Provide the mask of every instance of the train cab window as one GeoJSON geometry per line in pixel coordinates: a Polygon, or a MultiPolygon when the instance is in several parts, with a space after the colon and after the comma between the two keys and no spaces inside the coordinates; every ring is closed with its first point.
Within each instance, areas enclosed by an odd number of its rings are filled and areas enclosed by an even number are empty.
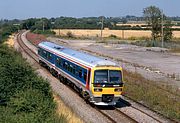
{"type": "Polygon", "coordinates": [[[122,78],[121,71],[114,70],[110,70],[109,73],[110,83],[118,83],[122,82],[122,78]]]}
{"type": "Polygon", "coordinates": [[[87,72],[84,72],[84,75],[83,78],[85,82],[87,77],[87,72]]]}
{"type": "Polygon", "coordinates": [[[95,73],[95,77],[94,75],[95,79],[94,77],[94,83],[107,83],[108,81],[108,70],[96,70],[95,73]]]}

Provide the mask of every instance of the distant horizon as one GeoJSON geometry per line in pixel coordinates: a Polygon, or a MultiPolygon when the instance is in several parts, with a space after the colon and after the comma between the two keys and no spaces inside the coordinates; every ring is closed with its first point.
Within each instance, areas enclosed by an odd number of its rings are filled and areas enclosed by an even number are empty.
{"type": "MultiPolygon", "coordinates": [[[[78,18],[76,19],[81,18],[87,18],[98,17],[102,17],[100,16],[88,16],[80,17],[66,16],[60,16],[56,17],[33,17],[20,19],[18,18],[8,19],[4,18],[0,18],[0,22],[2,20],[8,20],[9,21],[18,19],[16,20],[25,20],[33,18],[39,19],[42,18],[48,18],[46,19],[57,18],[63,17],[72,18],[78,18]]],[[[113,17],[111,18],[121,18],[129,16],[140,17],[144,17],[142,16],[128,15],[124,15],[126,16],[103,16],[107,18],[113,17]]],[[[167,16],[171,18],[174,17],[180,17],[180,16],[167,16]]]]}
{"type": "Polygon", "coordinates": [[[40,18],[44,17],[49,18],[54,18],[62,16],[67,17],[73,17],[77,18],[88,17],[97,17],[101,16],[110,17],[122,17],[127,15],[131,15],[139,17],[143,15],[143,9],[147,7],[152,5],[162,9],[166,16],[173,17],[180,16],[180,1],[176,0],[172,1],[168,0],[167,1],[161,0],[153,0],[149,1],[141,0],[136,1],[132,0],[118,1],[120,0],[93,0],[89,1],[81,0],[52,0],[54,1],[46,0],[30,0],[32,1],[17,0],[14,2],[11,0],[7,0],[5,1],[1,1],[0,8],[0,19],[6,19],[10,20],[17,19],[22,19],[20,20],[31,18],[40,18]]]}

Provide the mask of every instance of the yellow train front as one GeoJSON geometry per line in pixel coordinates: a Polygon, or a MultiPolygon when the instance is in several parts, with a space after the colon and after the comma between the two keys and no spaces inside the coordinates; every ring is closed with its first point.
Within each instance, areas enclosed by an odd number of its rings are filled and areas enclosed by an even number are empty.
{"type": "Polygon", "coordinates": [[[52,74],[56,76],[62,81],[65,83],[71,83],[70,85],[74,87],[77,91],[85,100],[90,102],[96,105],[115,105],[116,103],[119,99],[122,93],[123,87],[123,79],[122,68],[115,63],[115,62],[95,56],[82,52],[77,51],[72,49],[57,45],[57,44],[49,42],[42,42],[38,45],[38,49],[39,63],[42,65],[48,68],[52,74]]]}
{"type": "Polygon", "coordinates": [[[91,88],[90,86],[91,92],[91,96],[89,100],[96,105],[115,105],[118,101],[122,93],[123,89],[123,79],[122,68],[117,66],[111,66],[101,65],[103,66],[98,66],[93,68],[91,71],[91,88]]]}

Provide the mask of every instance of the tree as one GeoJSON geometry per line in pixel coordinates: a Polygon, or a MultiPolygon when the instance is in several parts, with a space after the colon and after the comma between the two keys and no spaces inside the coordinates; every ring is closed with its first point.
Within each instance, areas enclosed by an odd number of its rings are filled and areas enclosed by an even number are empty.
{"type": "Polygon", "coordinates": [[[149,26],[150,25],[151,25],[152,35],[153,40],[157,40],[158,38],[163,36],[164,38],[164,41],[169,41],[171,40],[173,35],[172,34],[172,26],[171,21],[167,19],[167,18],[161,11],[158,7],[154,6],[150,6],[150,7],[145,8],[143,11],[144,16],[149,26]],[[163,35],[162,34],[162,30],[161,30],[163,27],[163,35]]]}
{"type": "Polygon", "coordinates": [[[161,18],[162,20],[161,16],[161,12],[159,8],[155,6],[150,6],[146,8],[143,10],[143,14],[145,15],[143,15],[149,26],[150,24],[151,26],[152,36],[153,40],[155,40],[160,36],[161,30],[161,18]]]}
{"type": "Polygon", "coordinates": [[[172,26],[173,26],[170,20],[167,20],[165,25],[164,26],[164,40],[166,41],[170,41],[172,39],[173,35],[172,30],[172,26]]]}
{"type": "Polygon", "coordinates": [[[37,20],[36,18],[32,18],[25,20],[22,24],[22,28],[25,29],[31,29],[32,26],[34,26],[37,20]]]}

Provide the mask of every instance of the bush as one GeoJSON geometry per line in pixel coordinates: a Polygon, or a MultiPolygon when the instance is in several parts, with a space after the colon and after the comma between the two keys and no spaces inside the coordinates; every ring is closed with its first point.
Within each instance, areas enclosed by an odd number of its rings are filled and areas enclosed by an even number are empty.
{"type": "Polygon", "coordinates": [[[13,33],[18,31],[18,27],[11,25],[5,25],[7,26],[3,26],[0,30],[0,43],[2,43],[9,38],[9,34],[10,35],[13,33]]]}
{"type": "Polygon", "coordinates": [[[52,92],[51,90],[48,82],[37,76],[33,69],[31,68],[19,54],[6,46],[2,45],[0,45],[0,122],[4,122],[13,123],[36,122],[41,123],[48,122],[66,122],[64,116],[61,117],[61,118],[57,116],[56,111],[56,106],[53,100],[52,92]]]}
{"type": "Polygon", "coordinates": [[[72,33],[73,32],[68,31],[67,34],[66,34],[68,38],[73,38],[74,37],[72,33]]]}
{"type": "Polygon", "coordinates": [[[117,38],[117,36],[112,34],[108,37],[111,38],[117,38]]]}
{"type": "Polygon", "coordinates": [[[134,36],[130,37],[129,36],[128,40],[136,40],[136,37],[132,37],[134,36]]]}

